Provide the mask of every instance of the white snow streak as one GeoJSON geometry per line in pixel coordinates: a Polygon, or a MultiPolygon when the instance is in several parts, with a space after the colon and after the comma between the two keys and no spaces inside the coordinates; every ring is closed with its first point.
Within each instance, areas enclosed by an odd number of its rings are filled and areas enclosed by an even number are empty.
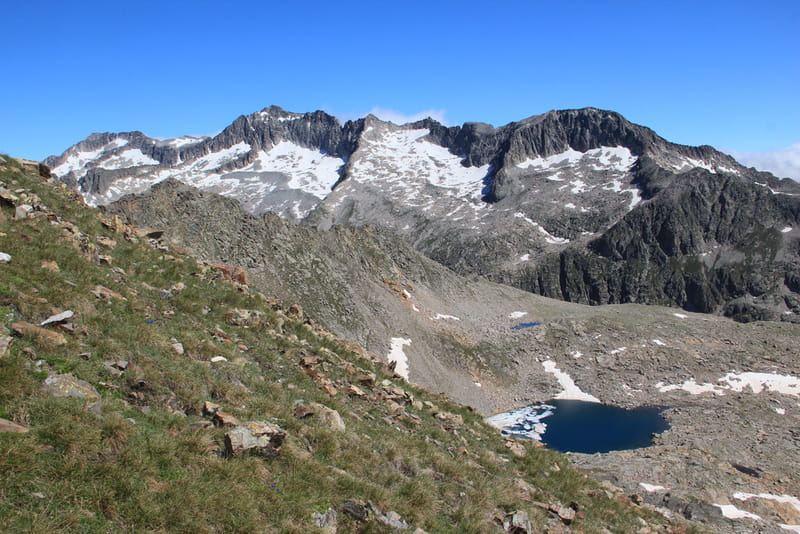
{"type": "Polygon", "coordinates": [[[601,402],[597,398],[580,390],[569,375],[559,369],[554,361],[550,360],[544,360],[542,364],[546,372],[554,375],[563,389],[563,390],[554,397],[557,399],[579,400],[591,402],[601,402]]]}
{"type": "Polygon", "coordinates": [[[390,350],[387,359],[390,362],[396,362],[395,372],[402,377],[407,380],[409,379],[409,369],[408,360],[403,350],[403,347],[412,343],[411,339],[402,338],[396,337],[398,338],[391,338],[390,345],[390,350]]]}
{"type": "Polygon", "coordinates": [[[729,505],[714,504],[712,505],[720,508],[722,514],[725,518],[732,519],[746,519],[761,520],[762,518],[756,514],[751,513],[744,510],[739,509],[733,505],[727,504],[729,505]]]}
{"type": "Polygon", "coordinates": [[[516,312],[511,312],[508,316],[508,318],[515,319],[517,319],[527,315],[527,312],[521,311],[514,311],[516,312]]]}
{"type": "Polygon", "coordinates": [[[158,165],[160,162],[147,156],[139,149],[128,149],[117,155],[111,157],[100,163],[99,167],[110,170],[128,168],[141,165],[158,165]]]}
{"type": "Polygon", "coordinates": [[[663,486],[659,485],[652,485],[647,483],[641,482],[640,481],[639,486],[641,487],[647,492],[651,493],[653,492],[668,491],[668,489],[663,486]]]}

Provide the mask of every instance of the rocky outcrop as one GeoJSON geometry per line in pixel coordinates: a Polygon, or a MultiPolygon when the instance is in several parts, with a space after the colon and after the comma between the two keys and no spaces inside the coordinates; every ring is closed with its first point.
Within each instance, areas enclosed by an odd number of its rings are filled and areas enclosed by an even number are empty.
{"type": "Polygon", "coordinates": [[[772,194],[767,188],[754,186],[737,177],[711,174],[701,169],[688,174],[657,198],[633,211],[585,247],[572,247],[546,258],[538,265],[521,273],[517,284],[525,289],[556,298],[592,304],[635,302],[676,304],[688,310],[708,313],[721,312],[740,320],[773,319],[796,320],[798,288],[794,283],[800,272],[797,238],[793,229],[800,220],[800,197],[772,194]]]}

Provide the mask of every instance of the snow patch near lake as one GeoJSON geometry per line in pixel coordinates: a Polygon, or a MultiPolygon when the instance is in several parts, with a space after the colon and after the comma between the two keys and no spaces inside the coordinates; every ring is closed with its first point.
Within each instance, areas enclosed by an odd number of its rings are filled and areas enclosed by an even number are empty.
{"type": "Polygon", "coordinates": [[[543,420],[554,414],[555,407],[551,405],[542,404],[544,405],[528,406],[515,410],[501,413],[491,416],[486,419],[488,423],[506,433],[522,436],[535,441],[541,441],[541,437],[546,431],[546,425],[543,420]]]}
{"type": "Polygon", "coordinates": [[[434,320],[449,320],[460,321],[460,318],[452,315],[449,315],[437,313],[434,317],[431,318],[434,320]]]}
{"type": "Polygon", "coordinates": [[[508,317],[509,318],[513,319],[517,319],[527,315],[527,312],[520,311],[516,311],[509,314],[508,317]]]}
{"type": "Polygon", "coordinates": [[[560,386],[564,389],[554,397],[558,399],[578,400],[590,402],[600,402],[600,400],[590,394],[584,392],[576,385],[574,381],[569,375],[558,368],[556,362],[550,360],[546,360],[541,363],[546,372],[555,376],[560,386]]]}
{"type": "Polygon", "coordinates": [[[391,363],[396,361],[395,372],[402,377],[407,380],[409,379],[409,369],[408,360],[403,350],[403,347],[411,344],[412,340],[410,339],[397,337],[390,340],[390,349],[387,360],[391,363]]]}

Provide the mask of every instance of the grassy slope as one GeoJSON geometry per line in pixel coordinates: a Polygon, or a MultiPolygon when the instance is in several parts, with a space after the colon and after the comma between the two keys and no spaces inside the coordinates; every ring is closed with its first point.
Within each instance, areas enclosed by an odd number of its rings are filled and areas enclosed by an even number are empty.
{"type": "Polygon", "coordinates": [[[504,440],[475,413],[408,385],[301,318],[293,317],[264,296],[220,279],[218,272],[172,250],[160,250],[143,238],[128,238],[103,226],[98,215],[58,185],[24,170],[8,157],[0,167],[0,181],[24,202],[45,207],[32,218],[13,220],[13,208],[5,203],[0,223],[0,250],[13,256],[9,264],[0,264],[0,333],[16,321],[40,322],[56,311],[73,310],[75,333],[65,333],[68,343],[59,347],[25,336],[16,336],[7,355],[0,357],[0,417],[31,427],[29,434],[0,433],[0,530],[15,532],[314,532],[313,511],[339,510],[339,532],[382,532],[389,528],[375,521],[360,524],[341,512],[344,499],[370,500],[383,510],[395,510],[412,525],[432,533],[497,531],[490,521],[492,513],[528,510],[536,529],[559,520],[532,502],[577,504],[582,514],[571,527],[584,532],[635,532],[644,524],[664,524],[663,517],[615,497],[573,469],[562,455],[525,444],[525,457],[511,455],[504,440]],[[288,438],[278,457],[269,460],[250,456],[226,458],[221,453],[225,428],[203,427],[202,402],[213,401],[242,420],[271,420],[286,430],[288,438]],[[70,373],[94,385],[101,394],[100,410],[92,410],[84,399],[53,397],[41,388],[48,373],[70,373]],[[314,417],[295,419],[293,402],[299,399],[323,404],[341,413],[348,431],[333,432],[314,417]],[[319,355],[325,362],[318,368],[339,391],[332,396],[320,389],[321,378],[309,376],[297,363],[305,355],[319,355]],[[403,416],[391,417],[387,391],[399,385],[419,402],[405,403],[403,416]],[[377,373],[376,386],[360,384],[367,397],[347,397],[346,387],[364,373],[377,373]],[[132,365],[117,377],[102,363],[109,360],[128,360],[132,365]],[[101,284],[126,298],[98,299],[90,291],[101,284]],[[464,423],[447,424],[434,416],[442,411],[460,415],[464,423]],[[236,310],[258,310],[245,321],[231,320],[236,310]],[[185,345],[184,356],[173,351],[173,339],[185,345]],[[42,261],[56,261],[58,272],[42,268],[42,261]],[[97,241],[103,235],[117,242],[106,248],[97,241]],[[228,362],[210,363],[213,356],[224,356],[228,362]],[[519,480],[535,489],[522,492],[519,480]]]}

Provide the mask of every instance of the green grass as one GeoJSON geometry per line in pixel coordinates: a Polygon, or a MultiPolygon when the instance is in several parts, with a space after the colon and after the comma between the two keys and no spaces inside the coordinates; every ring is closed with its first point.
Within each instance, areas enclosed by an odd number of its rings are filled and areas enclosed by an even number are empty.
{"type": "Polygon", "coordinates": [[[651,525],[668,524],[664,518],[607,497],[596,484],[572,468],[562,455],[527,444],[524,459],[511,455],[498,432],[469,410],[388,375],[383,368],[355,354],[333,336],[290,317],[270,299],[252,289],[236,288],[193,258],[154,248],[142,239],[129,240],[103,226],[98,213],[87,208],[57,184],[23,172],[13,159],[0,166],[0,181],[10,189],[37,195],[51,214],[18,221],[9,219],[0,224],[0,251],[12,254],[12,262],[0,266],[0,331],[19,319],[38,324],[56,310],[74,310],[74,329],[64,347],[16,336],[9,353],[0,359],[0,416],[31,427],[28,434],[0,434],[0,523],[7,532],[315,532],[311,514],[332,507],[339,511],[339,532],[386,532],[388,528],[374,521],[362,525],[340,512],[345,499],[369,500],[385,511],[394,510],[413,526],[431,532],[493,532],[492,513],[527,510],[539,530],[551,517],[529,501],[577,503],[586,515],[573,525],[584,532],[639,530],[641,516],[651,525]],[[288,437],[279,455],[271,460],[248,456],[229,458],[222,454],[225,429],[201,427],[203,401],[214,401],[241,420],[270,420],[285,429],[288,437]],[[390,419],[381,381],[386,380],[446,412],[461,415],[465,423],[447,428],[429,408],[405,404],[406,419],[390,419]],[[69,373],[94,385],[103,397],[97,408],[80,399],[52,397],[40,386],[49,373],[69,373]],[[294,402],[300,400],[324,404],[342,415],[348,431],[334,432],[314,418],[295,419],[294,402]],[[298,364],[301,356],[320,355],[326,362],[318,368],[339,392],[331,398],[298,364]],[[360,385],[370,398],[347,397],[346,387],[367,371],[377,375],[375,387],[360,385]],[[98,284],[118,292],[126,299],[101,300],[90,293],[98,284]],[[125,373],[112,373],[103,362],[122,360],[131,362],[125,373]],[[515,486],[517,478],[536,488],[536,495],[522,495],[515,486]],[[117,241],[111,250],[97,245],[99,235],[117,241]],[[238,320],[236,310],[255,310],[250,319],[238,320]],[[42,268],[42,261],[56,261],[58,273],[42,268]],[[63,221],[74,223],[81,235],[64,230],[63,221]],[[171,347],[175,339],[185,346],[181,356],[171,347]],[[111,257],[110,265],[98,261],[97,252],[111,257]],[[213,356],[225,356],[227,363],[210,363],[213,356]]]}

